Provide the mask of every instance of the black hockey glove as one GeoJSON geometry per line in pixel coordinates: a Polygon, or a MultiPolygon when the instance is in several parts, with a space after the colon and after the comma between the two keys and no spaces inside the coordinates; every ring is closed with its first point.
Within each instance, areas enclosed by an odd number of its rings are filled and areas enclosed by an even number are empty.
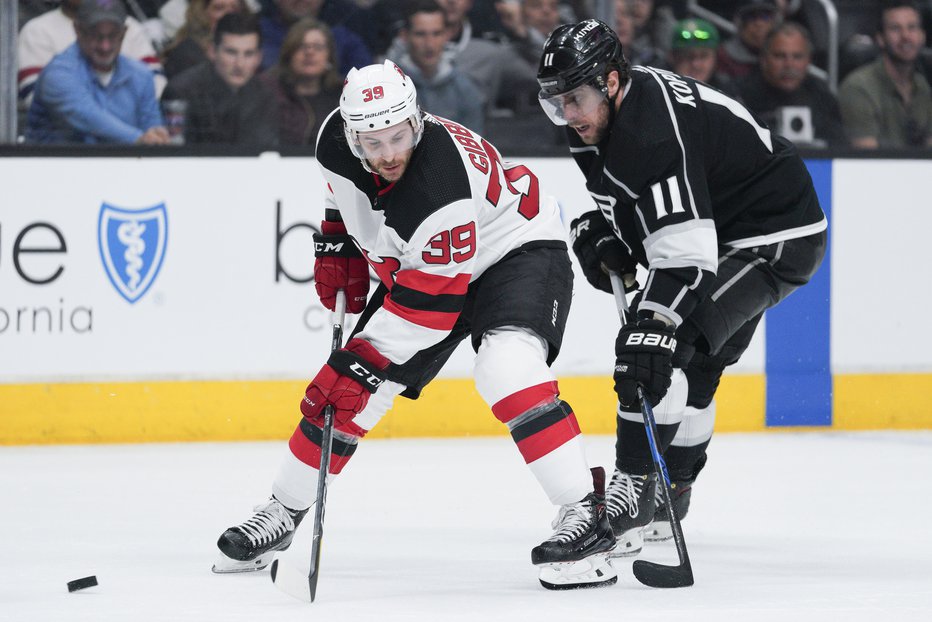
{"type": "Polygon", "coordinates": [[[624,278],[626,292],[637,289],[637,284],[632,277],[636,274],[637,264],[629,254],[623,243],[619,240],[601,212],[595,210],[586,213],[572,221],[570,232],[573,250],[577,257],[587,281],[594,287],[608,293],[612,293],[609,272],[615,272],[623,276],[632,274],[631,278],[624,278]]]}
{"type": "Polygon", "coordinates": [[[638,402],[637,388],[641,385],[645,396],[652,406],[656,406],[665,395],[670,386],[673,371],[672,360],[676,345],[673,327],[660,320],[649,320],[643,319],[634,324],[627,324],[620,329],[616,342],[616,364],[614,373],[615,389],[621,405],[626,408],[635,407],[638,402]]]}

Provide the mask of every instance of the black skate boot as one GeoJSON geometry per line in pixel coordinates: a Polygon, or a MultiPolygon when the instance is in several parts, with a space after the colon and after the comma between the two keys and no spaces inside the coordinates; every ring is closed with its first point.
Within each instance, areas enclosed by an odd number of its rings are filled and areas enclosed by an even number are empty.
{"type": "Polygon", "coordinates": [[[621,557],[637,555],[643,547],[642,529],[650,524],[653,519],[655,511],[655,495],[657,484],[656,472],[645,475],[632,475],[616,469],[613,475],[606,494],[606,504],[608,517],[616,539],[616,544],[611,557],[621,557]]]}
{"type": "Polygon", "coordinates": [[[276,552],[287,549],[293,538],[296,529],[308,510],[297,511],[291,510],[272,497],[268,502],[254,508],[255,514],[243,523],[228,529],[220,536],[217,544],[222,554],[212,569],[214,573],[226,573],[256,571],[265,568],[272,560],[276,552]]]}
{"type": "Polygon", "coordinates": [[[550,538],[534,548],[531,553],[532,563],[540,567],[540,581],[543,587],[553,590],[608,586],[617,582],[617,574],[608,560],[608,555],[614,544],[614,539],[605,509],[604,496],[605,473],[601,466],[591,469],[593,475],[594,491],[578,502],[561,506],[558,515],[552,525],[555,531],[550,538]]]}
{"type": "MultiPolygon", "coordinates": [[[[656,502],[656,509],[652,523],[643,530],[643,539],[648,542],[659,542],[668,540],[673,537],[666,505],[664,502],[661,488],[657,485],[656,502]]],[[[671,495],[677,518],[682,521],[688,513],[690,503],[693,481],[689,480],[671,481],[671,495]]]]}

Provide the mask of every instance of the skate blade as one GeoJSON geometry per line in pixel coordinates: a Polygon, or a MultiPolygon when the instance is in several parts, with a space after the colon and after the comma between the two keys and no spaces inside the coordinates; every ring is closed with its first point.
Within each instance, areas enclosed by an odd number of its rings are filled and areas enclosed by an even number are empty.
{"type": "Polygon", "coordinates": [[[608,553],[601,553],[589,556],[580,561],[543,564],[539,566],[540,570],[539,581],[544,588],[551,590],[562,590],[605,587],[617,583],[617,573],[611,564],[608,553]]]}
{"type": "Polygon", "coordinates": [[[669,521],[658,521],[653,523],[644,529],[643,536],[644,541],[652,543],[670,540],[673,536],[669,521]]]}
{"type": "Polygon", "coordinates": [[[212,572],[218,574],[224,574],[250,572],[260,571],[267,567],[273,560],[275,552],[273,551],[264,554],[252,560],[244,561],[234,560],[221,553],[217,561],[212,567],[212,572]]]}
{"type": "Polygon", "coordinates": [[[611,558],[630,557],[637,556],[642,550],[644,541],[642,532],[643,528],[638,527],[625,532],[616,538],[616,544],[609,554],[611,558]]]}

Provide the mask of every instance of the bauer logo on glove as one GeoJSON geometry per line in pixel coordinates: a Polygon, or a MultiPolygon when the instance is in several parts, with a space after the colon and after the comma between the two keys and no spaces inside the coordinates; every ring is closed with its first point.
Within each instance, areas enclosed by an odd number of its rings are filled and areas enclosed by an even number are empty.
{"type": "Polygon", "coordinates": [[[627,336],[626,346],[638,345],[649,346],[656,346],[674,351],[676,348],[676,339],[667,335],[654,333],[634,332],[627,336]]]}

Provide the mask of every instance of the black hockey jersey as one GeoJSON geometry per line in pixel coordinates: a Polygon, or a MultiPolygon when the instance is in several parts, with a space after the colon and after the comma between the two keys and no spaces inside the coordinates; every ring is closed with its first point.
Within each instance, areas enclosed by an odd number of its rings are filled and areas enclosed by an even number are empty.
{"type": "Polygon", "coordinates": [[[631,253],[649,272],[639,309],[659,312],[679,324],[692,311],[717,269],[720,246],[748,248],[811,235],[825,229],[827,225],[806,166],[790,142],[774,134],[737,101],[700,82],[660,69],[638,66],[633,69],[609,135],[598,145],[585,145],[573,129],[568,128],[571,153],[584,174],[588,191],[631,253]]]}
{"type": "Polygon", "coordinates": [[[536,240],[557,240],[565,243],[566,235],[555,199],[540,191],[538,179],[525,165],[503,161],[493,145],[459,123],[424,114],[424,133],[402,177],[391,185],[365,168],[346,143],[338,109],[326,119],[318,139],[316,157],[326,184],[326,209],[339,211],[348,231],[389,292],[358,337],[367,340],[394,363],[404,363],[415,353],[439,342],[450,332],[463,306],[469,284],[512,251],[536,240]]]}

